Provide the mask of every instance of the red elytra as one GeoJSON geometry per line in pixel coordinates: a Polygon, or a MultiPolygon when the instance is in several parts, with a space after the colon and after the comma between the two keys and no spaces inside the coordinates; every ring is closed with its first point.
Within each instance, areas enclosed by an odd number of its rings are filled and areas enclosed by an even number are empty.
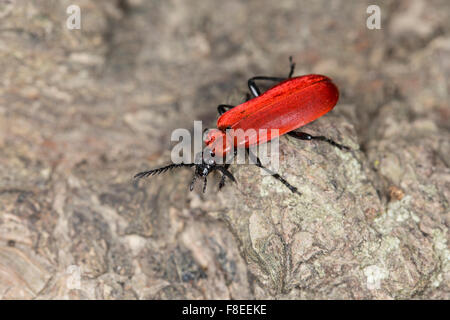
{"type": "Polygon", "coordinates": [[[339,91],[330,78],[322,75],[311,74],[287,79],[281,82],[260,95],[225,112],[217,121],[217,128],[209,131],[204,143],[218,156],[224,156],[235,148],[247,148],[251,145],[264,143],[284,134],[301,127],[317,119],[333,109],[339,99],[339,91]],[[226,134],[226,129],[240,130],[256,132],[257,136],[241,135],[231,136],[226,134]],[[267,129],[267,134],[258,134],[259,129],[267,129]],[[270,129],[278,129],[276,133],[271,134],[270,129]]]}

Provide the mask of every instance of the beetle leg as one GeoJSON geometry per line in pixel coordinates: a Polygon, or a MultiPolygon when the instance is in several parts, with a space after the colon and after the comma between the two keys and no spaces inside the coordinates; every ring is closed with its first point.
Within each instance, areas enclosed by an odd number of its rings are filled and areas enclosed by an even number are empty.
{"type": "Polygon", "coordinates": [[[233,108],[236,106],[224,104],[220,104],[217,108],[219,115],[221,115],[227,111],[228,108],[228,110],[233,108]]]}
{"type": "Polygon", "coordinates": [[[197,176],[195,173],[194,175],[191,182],[190,187],[190,191],[193,191],[195,182],[197,178],[197,176]]]}
{"type": "Polygon", "coordinates": [[[279,82],[286,80],[288,78],[277,77],[257,76],[255,77],[253,77],[248,80],[248,86],[253,97],[256,97],[260,95],[262,93],[261,92],[255,81],[258,80],[270,81],[279,82]]]}
{"type": "Polygon", "coordinates": [[[223,175],[227,177],[234,182],[236,182],[236,180],[235,178],[228,169],[229,165],[228,163],[227,165],[226,165],[222,167],[218,167],[217,169],[222,172],[223,175]]]}
{"type": "Polygon", "coordinates": [[[219,183],[219,190],[220,190],[224,187],[226,178],[227,177],[223,174],[222,173],[221,179],[219,183]]]}
{"type": "Polygon", "coordinates": [[[221,171],[222,174],[221,179],[219,183],[219,190],[220,190],[224,187],[226,179],[226,177],[228,177],[233,181],[235,182],[236,181],[234,177],[228,170],[230,164],[227,164],[222,167],[217,167],[218,170],[221,171]]]}
{"type": "Polygon", "coordinates": [[[287,133],[289,135],[298,139],[303,140],[317,140],[326,142],[340,149],[341,150],[351,150],[351,148],[347,146],[337,143],[334,141],[330,139],[323,136],[313,136],[307,133],[301,132],[292,131],[287,133]]]}
{"type": "Polygon", "coordinates": [[[296,65],[295,61],[294,63],[293,60],[292,56],[289,56],[290,70],[288,77],[288,78],[292,78],[292,76],[294,72],[296,65]]]}
{"type": "Polygon", "coordinates": [[[267,172],[273,177],[278,180],[284,185],[292,192],[301,195],[297,188],[293,186],[277,173],[274,172],[267,168],[263,166],[259,158],[252,153],[251,153],[249,149],[246,149],[247,153],[248,153],[249,157],[252,157],[252,159],[256,159],[256,163],[253,163],[257,166],[261,168],[267,172]]]}
{"type": "MultiPolygon", "coordinates": [[[[293,60],[291,55],[289,58],[290,67],[290,71],[287,78],[279,77],[275,77],[259,76],[253,77],[248,80],[248,86],[253,97],[258,97],[261,93],[261,92],[255,81],[258,80],[281,82],[290,78],[291,78],[294,72],[296,64],[293,60]]],[[[249,100],[247,97],[247,101],[249,100]]]]}
{"type": "Polygon", "coordinates": [[[203,192],[204,193],[205,193],[207,185],[207,177],[204,177],[203,192]]]}

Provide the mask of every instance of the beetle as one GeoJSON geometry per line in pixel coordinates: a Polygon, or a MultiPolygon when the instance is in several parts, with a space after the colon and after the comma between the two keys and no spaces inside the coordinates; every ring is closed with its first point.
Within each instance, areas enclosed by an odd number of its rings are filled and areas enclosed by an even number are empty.
{"type": "Polygon", "coordinates": [[[339,98],[339,93],[338,89],[331,79],[322,75],[314,74],[292,77],[295,69],[295,64],[289,56],[290,70],[287,78],[279,77],[257,76],[248,79],[248,86],[250,91],[245,102],[236,106],[223,104],[217,107],[220,116],[217,121],[217,128],[209,131],[204,141],[206,146],[203,152],[196,155],[196,161],[192,163],[171,164],[163,167],[137,173],[134,178],[141,178],[159,174],[178,167],[196,167],[190,186],[192,192],[196,178],[203,178],[203,192],[205,192],[207,184],[207,176],[212,172],[218,170],[222,175],[219,185],[219,191],[225,185],[226,177],[235,182],[237,181],[229,170],[230,163],[221,164],[215,162],[214,157],[224,157],[232,151],[235,155],[238,148],[244,148],[248,155],[257,161],[253,163],[263,169],[294,193],[300,194],[297,188],[293,186],[278,174],[263,166],[259,158],[252,154],[249,149],[253,145],[259,145],[285,134],[301,140],[316,140],[323,141],[342,150],[351,150],[346,146],[338,143],[324,136],[314,136],[304,132],[299,132],[295,130],[319,118],[333,109],[339,98]],[[254,140],[246,136],[239,136],[227,135],[229,129],[235,130],[260,129],[278,129],[276,134],[256,136],[254,140]],[[277,83],[262,94],[255,81],[269,81],[277,83]]]}

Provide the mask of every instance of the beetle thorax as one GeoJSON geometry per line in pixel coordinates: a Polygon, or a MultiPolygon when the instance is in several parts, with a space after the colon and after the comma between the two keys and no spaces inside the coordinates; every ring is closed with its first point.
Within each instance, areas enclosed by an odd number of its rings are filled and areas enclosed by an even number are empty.
{"type": "Polygon", "coordinates": [[[224,156],[233,148],[232,139],[228,137],[224,131],[217,129],[212,129],[208,131],[208,132],[204,141],[207,147],[212,151],[213,155],[224,156]]]}

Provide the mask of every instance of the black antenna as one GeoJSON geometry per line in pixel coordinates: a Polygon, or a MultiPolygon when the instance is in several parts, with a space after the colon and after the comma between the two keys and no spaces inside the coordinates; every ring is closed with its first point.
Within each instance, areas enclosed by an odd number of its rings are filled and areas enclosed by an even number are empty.
{"type": "Polygon", "coordinates": [[[174,168],[183,167],[191,167],[195,165],[194,163],[184,164],[186,163],[183,163],[179,164],[173,164],[163,167],[146,171],[141,172],[137,173],[134,177],[136,179],[138,179],[151,176],[153,175],[157,175],[165,172],[174,168]]]}

